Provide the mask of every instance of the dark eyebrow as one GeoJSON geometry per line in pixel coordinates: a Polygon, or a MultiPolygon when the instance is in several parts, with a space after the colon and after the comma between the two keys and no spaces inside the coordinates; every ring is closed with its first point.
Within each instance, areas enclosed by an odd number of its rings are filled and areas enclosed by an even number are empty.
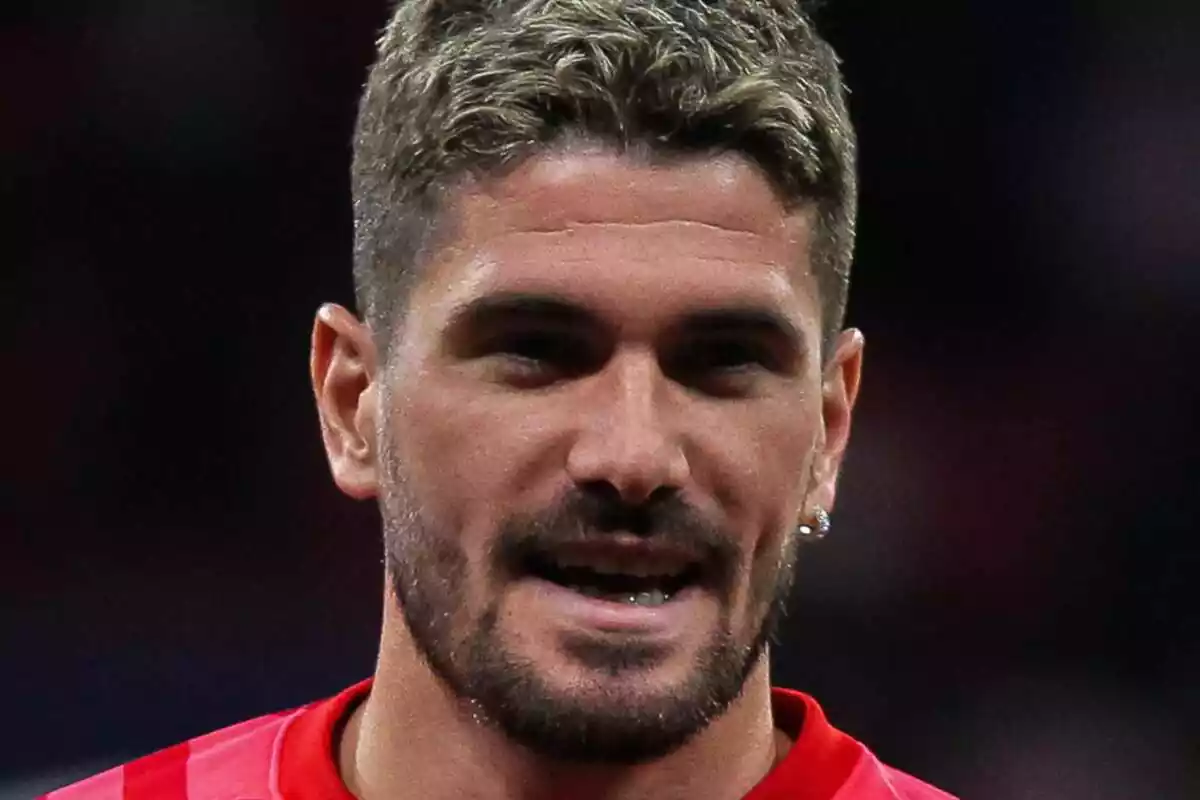
{"type": "Polygon", "coordinates": [[[577,325],[594,324],[598,321],[593,313],[570,300],[550,294],[512,292],[499,292],[478,297],[462,304],[452,310],[445,330],[449,336],[480,326],[514,320],[547,322],[562,325],[577,325]]]}
{"type": "MultiPolygon", "coordinates": [[[[444,331],[450,341],[459,340],[470,331],[484,329],[505,322],[534,322],[573,327],[603,326],[603,322],[590,310],[567,298],[554,294],[502,291],[474,298],[453,309],[444,331]]],[[[783,313],[772,308],[754,305],[695,309],[685,314],[672,328],[681,333],[718,333],[760,336],[785,346],[797,356],[807,355],[806,339],[795,323],[783,313]]]]}
{"type": "Polygon", "coordinates": [[[801,331],[793,321],[781,312],[762,306],[734,307],[703,309],[691,312],[685,316],[680,328],[687,331],[700,332],[742,333],[765,336],[788,343],[798,353],[804,353],[806,341],[801,331]]]}

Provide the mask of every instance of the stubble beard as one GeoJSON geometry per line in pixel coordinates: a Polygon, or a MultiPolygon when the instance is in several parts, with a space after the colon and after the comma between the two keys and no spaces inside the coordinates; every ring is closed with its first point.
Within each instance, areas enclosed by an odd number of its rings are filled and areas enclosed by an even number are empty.
{"type": "Polygon", "coordinates": [[[576,692],[558,689],[545,679],[541,667],[507,647],[499,622],[501,598],[493,597],[482,611],[474,613],[466,606],[464,589],[470,577],[468,558],[454,537],[430,524],[407,491],[400,470],[392,465],[388,489],[381,501],[388,578],[413,641],[435,675],[463,702],[465,711],[535,753],[557,762],[632,765],[658,759],[681,747],[729,708],[762,658],[786,610],[794,575],[794,537],[790,537],[770,579],[751,601],[763,609],[757,630],[747,643],[740,643],[732,628],[728,601],[724,603],[719,623],[706,646],[697,654],[688,679],[666,690],[640,691],[637,671],[651,666],[659,656],[656,647],[633,641],[620,646],[583,637],[563,642],[564,651],[605,680],[576,692]]]}

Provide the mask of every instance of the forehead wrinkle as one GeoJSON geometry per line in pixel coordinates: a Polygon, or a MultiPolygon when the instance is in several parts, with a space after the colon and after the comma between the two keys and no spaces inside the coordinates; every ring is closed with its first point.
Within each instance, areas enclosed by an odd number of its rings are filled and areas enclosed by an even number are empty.
{"type": "Polygon", "coordinates": [[[462,196],[467,204],[486,208],[484,226],[544,230],[586,223],[636,223],[693,221],[731,230],[756,231],[763,234],[775,233],[782,218],[795,211],[784,207],[767,180],[753,166],[739,157],[691,158],[674,164],[648,165],[608,151],[595,153],[544,153],[521,164],[510,174],[474,182],[462,196]]]}
{"type": "Polygon", "coordinates": [[[809,270],[803,252],[797,252],[796,243],[755,232],[690,221],[645,223],[590,223],[577,228],[532,230],[523,229],[505,230],[476,244],[478,253],[485,253],[495,265],[512,265],[522,272],[529,264],[524,241],[540,248],[548,245],[554,265],[588,264],[615,258],[626,263],[661,260],[663,249],[667,250],[672,258],[698,264],[727,264],[732,274],[750,268],[752,272],[767,271],[779,290],[785,288],[796,278],[804,279],[809,270]],[[666,225],[687,225],[687,230],[675,232],[686,238],[673,240],[664,235],[666,225]],[[635,238],[607,239],[605,233],[627,233],[635,238]],[[707,238],[687,235],[697,231],[708,232],[707,238]]]}
{"type": "MultiPolygon", "coordinates": [[[[688,261],[717,263],[723,263],[735,268],[749,266],[773,267],[787,266],[782,262],[772,259],[732,259],[724,256],[699,254],[687,254],[688,261]]],[[[598,260],[595,256],[587,255],[570,256],[555,258],[555,264],[592,263],[598,260]]]]}
{"type": "Polygon", "coordinates": [[[678,226],[684,226],[690,228],[699,228],[739,236],[762,237],[763,232],[758,230],[728,226],[700,220],[678,218],[671,219],[640,221],[612,221],[564,220],[561,224],[552,226],[531,226],[512,231],[512,234],[560,234],[582,229],[613,229],[620,230],[625,229],[636,230],[678,226]]]}

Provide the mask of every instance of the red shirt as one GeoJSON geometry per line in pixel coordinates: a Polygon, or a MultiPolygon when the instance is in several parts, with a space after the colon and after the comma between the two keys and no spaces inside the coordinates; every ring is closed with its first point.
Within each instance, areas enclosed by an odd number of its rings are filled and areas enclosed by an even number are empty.
{"type": "MultiPolygon", "coordinates": [[[[329,699],[296,710],[263,716],[180,744],[48,794],[38,800],[355,800],[339,778],[335,755],[335,736],[339,725],[369,690],[371,681],[364,681],[329,699]]],[[[878,761],[865,746],[830,725],[814,699],[797,692],[775,688],[773,698],[776,725],[795,740],[785,758],[747,795],[744,800],[955,800],[951,796],[878,761]]]]}

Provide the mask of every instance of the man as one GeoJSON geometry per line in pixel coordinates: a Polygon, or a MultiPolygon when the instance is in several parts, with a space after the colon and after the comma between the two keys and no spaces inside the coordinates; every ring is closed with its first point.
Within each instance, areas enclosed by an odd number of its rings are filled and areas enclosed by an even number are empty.
{"type": "Polygon", "coordinates": [[[813,699],[769,686],[767,647],[790,587],[800,542],[826,532],[859,384],[864,338],[842,327],[855,217],[854,141],[835,58],[794,0],[413,0],[400,4],[382,39],[361,106],[354,152],[355,274],[362,320],[336,305],[319,309],[312,337],[311,373],[334,482],[350,497],[378,499],[383,522],[387,577],[381,643],[375,677],[328,700],[203,736],[48,796],[58,799],[321,800],[415,798],[682,798],[929,799],[949,796],[880,763],[863,745],[832,728],[813,699]]]}

